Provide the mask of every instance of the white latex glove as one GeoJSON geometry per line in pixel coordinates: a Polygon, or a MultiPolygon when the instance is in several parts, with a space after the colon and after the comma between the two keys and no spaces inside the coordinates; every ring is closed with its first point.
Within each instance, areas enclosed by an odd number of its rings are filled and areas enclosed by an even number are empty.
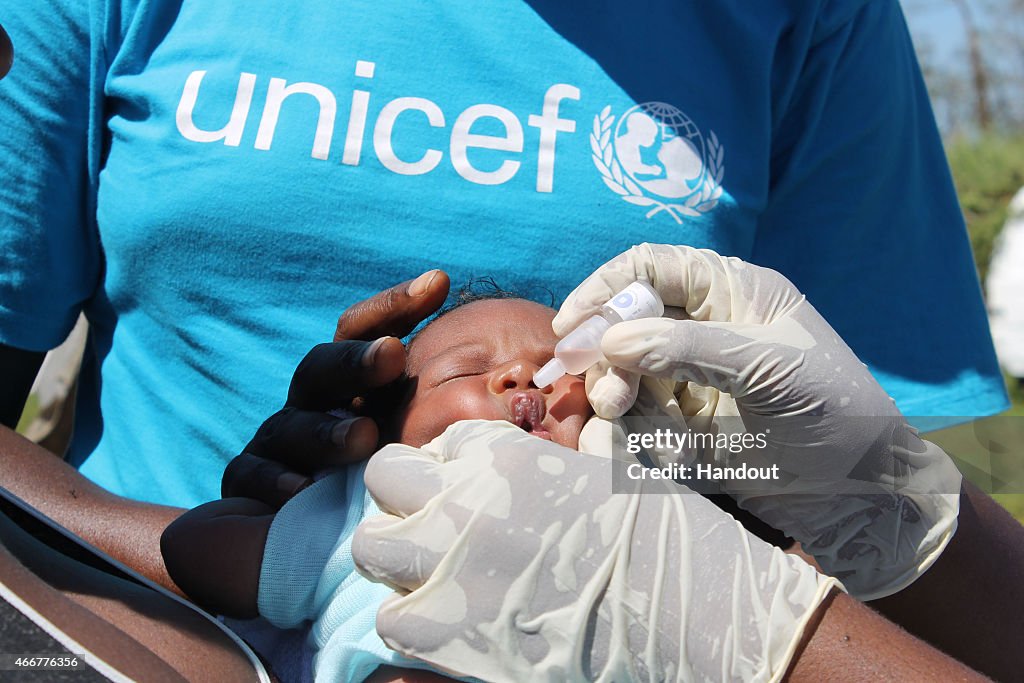
{"type": "MultiPolygon", "coordinates": [[[[865,600],[892,594],[913,581],[934,562],[955,531],[961,478],[954,464],[939,447],[920,439],[867,369],[802,294],[781,274],[706,250],[642,243],[603,265],[568,297],[552,324],[556,333],[564,336],[624,286],[639,279],[650,283],[681,320],[658,318],[621,323],[608,330],[601,343],[608,363],[590,371],[587,392],[599,415],[620,416],[633,402],[636,383],[631,373],[645,374],[644,385],[657,400],[640,401],[631,414],[647,417],[643,429],[674,412],[684,433],[688,428],[678,406],[667,405],[665,394],[681,402],[700,394],[716,417],[718,430],[765,434],[767,446],[742,452],[689,452],[676,459],[732,466],[779,464],[780,478],[766,481],[731,480],[720,485],[746,509],[800,542],[826,572],[841,579],[851,594],[865,600]],[[726,392],[713,397],[694,385],[726,392]]],[[[656,451],[650,455],[663,462],[674,455],[656,451]]],[[[636,429],[628,415],[623,421],[625,430],[636,429]]]]}
{"type": "Polygon", "coordinates": [[[387,446],[370,460],[365,475],[367,487],[387,515],[362,522],[353,541],[353,556],[362,573],[406,593],[386,601],[378,611],[377,631],[389,646],[406,655],[423,659],[448,672],[495,681],[776,681],[784,674],[808,620],[837,582],[746,532],[738,522],[701,496],[671,482],[631,482],[627,493],[613,493],[613,469],[626,463],[580,453],[530,435],[506,422],[467,421],[454,424],[422,450],[400,445],[387,446]]]}

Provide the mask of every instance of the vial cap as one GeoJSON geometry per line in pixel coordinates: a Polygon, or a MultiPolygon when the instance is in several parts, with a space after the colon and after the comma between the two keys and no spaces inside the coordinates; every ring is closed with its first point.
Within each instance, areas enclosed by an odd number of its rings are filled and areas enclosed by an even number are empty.
{"type": "Polygon", "coordinates": [[[537,371],[534,376],[533,381],[537,387],[542,389],[552,384],[565,374],[566,370],[562,363],[557,358],[553,358],[537,371]]]}

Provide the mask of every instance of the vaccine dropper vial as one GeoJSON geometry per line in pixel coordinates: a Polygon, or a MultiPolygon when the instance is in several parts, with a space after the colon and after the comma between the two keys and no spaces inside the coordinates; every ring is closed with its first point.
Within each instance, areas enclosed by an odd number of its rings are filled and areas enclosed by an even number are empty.
{"type": "Polygon", "coordinates": [[[664,305],[657,291],[647,283],[638,281],[628,286],[603,305],[598,313],[582,323],[556,344],[553,358],[534,374],[534,384],[539,388],[547,387],[564,375],[581,373],[603,358],[600,348],[601,337],[614,325],[621,322],[652,317],[661,317],[664,312],[664,305]]]}

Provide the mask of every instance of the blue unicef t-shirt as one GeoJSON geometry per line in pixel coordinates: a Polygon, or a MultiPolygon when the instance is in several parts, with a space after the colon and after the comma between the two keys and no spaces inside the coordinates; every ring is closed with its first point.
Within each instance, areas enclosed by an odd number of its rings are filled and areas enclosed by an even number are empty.
{"type": "Polygon", "coordinates": [[[308,348],[331,337],[338,314],[352,302],[432,268],[445,268],[455,283],[482,275],[529,294],[548,289],[562,296],[605,260],[641,241],[702,246],[778,269],[795,282],[868,364],[907,415],[983,415],[1006,405],[965,231],[907,32],[895,0],[606,3],[504,0],[492,2],[185,2],[181,0],[18,0],[0,16],[16,47],[14,68],[0,86],[0,341],[18,347],[43,350],[59,344],[83,309],[92,324],[70,457],[86,475],[116,494],[186,507],[217,497],[222,468],[285,398],[291,372],[308,348]]]}

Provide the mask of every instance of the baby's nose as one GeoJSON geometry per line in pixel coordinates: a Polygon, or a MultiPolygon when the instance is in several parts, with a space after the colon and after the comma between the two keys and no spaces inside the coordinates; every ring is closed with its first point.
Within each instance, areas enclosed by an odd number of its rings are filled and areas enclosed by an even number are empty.
{"type": "Polygon", "coordinates": [[[490,380],[490,388],[492,392],[498,394],[512,390],[538,389],[532,378],[538,369],[536,364],[527,360],[517,359],[504,364],[493,371],[490,380]]]}

